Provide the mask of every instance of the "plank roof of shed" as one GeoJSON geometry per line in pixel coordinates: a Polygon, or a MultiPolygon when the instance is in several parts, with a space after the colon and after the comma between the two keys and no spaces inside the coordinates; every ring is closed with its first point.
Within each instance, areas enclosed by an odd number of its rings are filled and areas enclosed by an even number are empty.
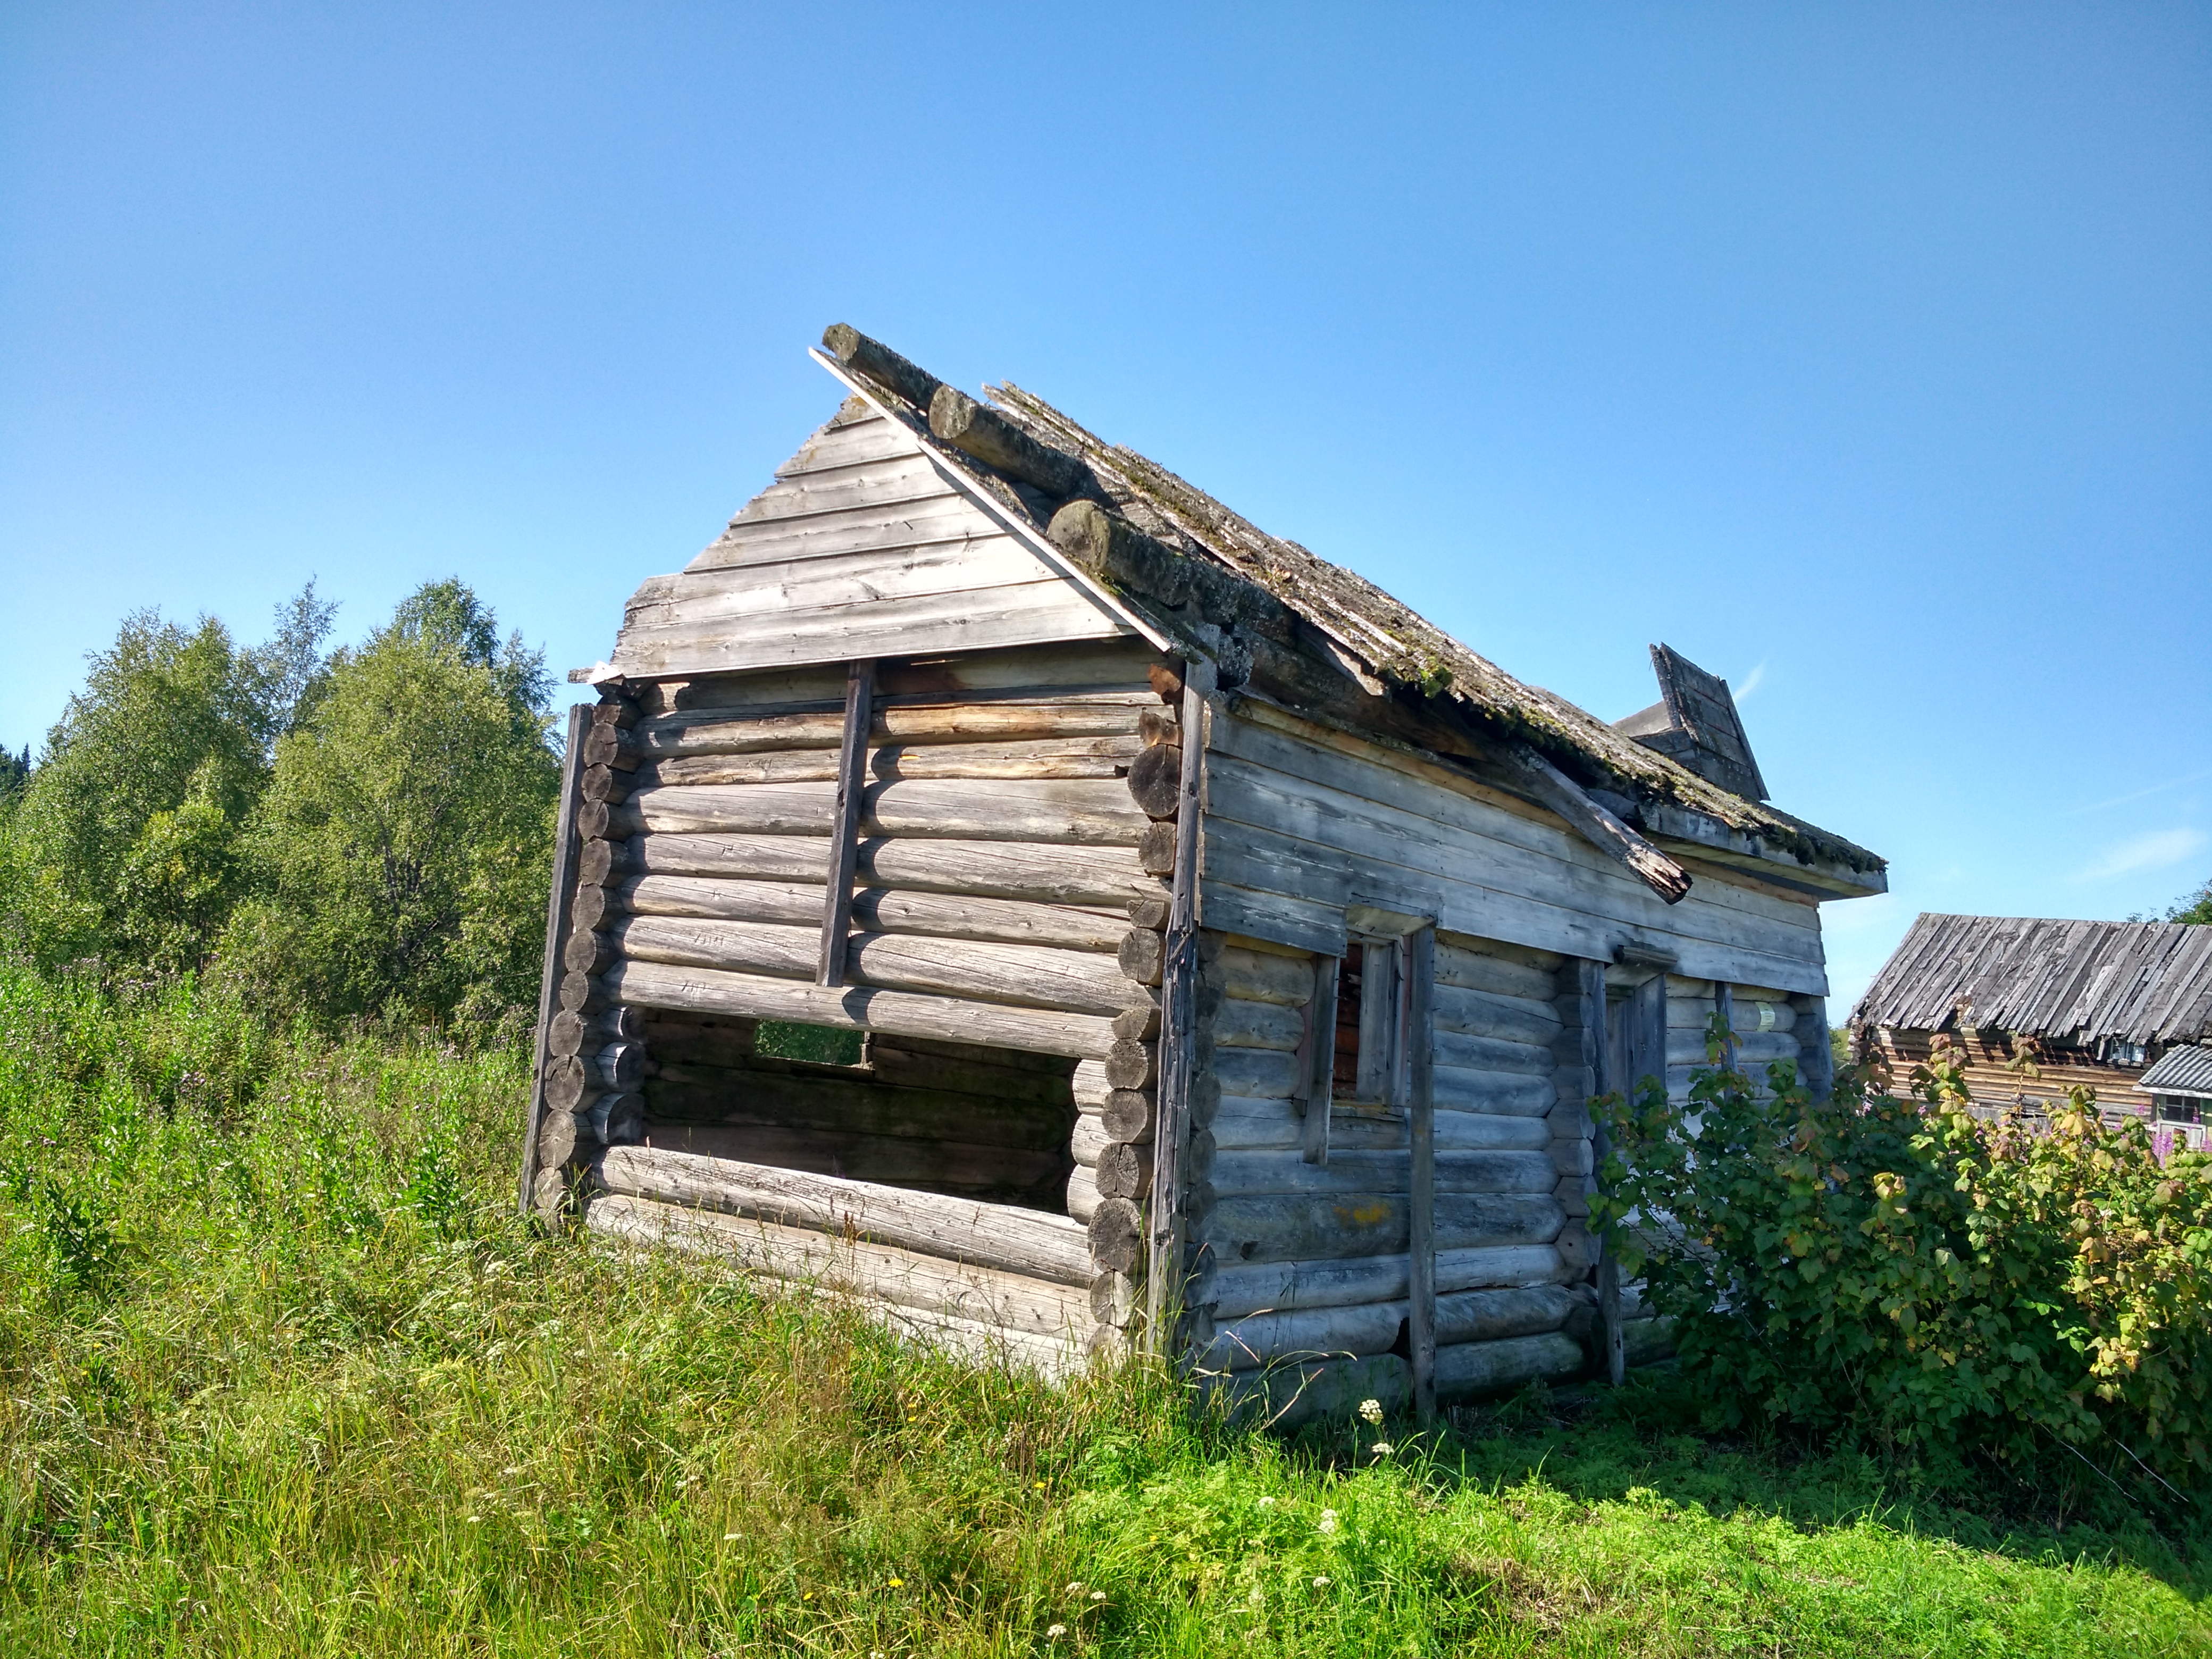
{"type": "Polygon", "coordinates": [[[1921,915],[1855,1010],[1855,1018],[1896,1029],[1937,1030],[1955,1023],[2084,1044],[2111,1039],[2136,1042],[2186,1041],[2212,1034],[2212,927],[1929,914],[1921,915]]]}
{"type": "Polygon", "coordinates": [[[2212,1048],[2197,1045],[2181,1045],[2171,1050],[2138,1079],[2136,1086],[2143,1091],[2212,1098],[2212,1048]]]}

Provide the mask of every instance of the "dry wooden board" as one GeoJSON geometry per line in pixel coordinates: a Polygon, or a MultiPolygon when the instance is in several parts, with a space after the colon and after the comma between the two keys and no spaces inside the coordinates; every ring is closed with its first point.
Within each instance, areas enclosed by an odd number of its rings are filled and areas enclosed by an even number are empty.
{"type": "MultiPolygon", "coordinates": [[[[924,779],[1103,779],[1121,776],[1144,746],[1133,734],[969,744],[957,743],[881,746],[871,750],[866,758],[866,776],[879,781],[924,779]]],[[[695,753],[651,762],[638,769],[634,787],[816,781],[836,775],[836,751],[808,748],[726,754],[695,753]]]]}
{"type": "MultiPolygon", "coordinates": [[[[1125,915],[1013,901],[904,892],[865,886],[853,896],[852,918],[865,931],[1025,944],[1102,953],[1112,953],[1129,930],[1125,915]]],[[[635,915],[769,921],[800,927],[821,914],[823,889],[817,884],[665,876],[644,876],[626,882],[619,890],[623,905],[635,915]]]]}
{"type": "Polygon", "coordinates": [[[984,1324],[1041,1337],[1079,1339],[1091,1322],[1085,1291],[891,1247],[708,1210],[689,1209],[611,1193],[594,1201],[586,1217],[593,1231],[640,1241],[694,1247],[769,1276],[911,1307],[957,1315],[984,1324]]]}
{"type": "MultiPolygon", "coordinates": [[[[1403,1300],[1408,1292],[1408,1256],[1400,1254],[1330,1260],[1210,1266],[1192,1285],[1188,1299],[1194,1306],[1212,1306],[1217,1319],[1226,1320],[1262,1311],[1403,1300]]],[[[1440,1296],[1480,1287],[1559,1283],[1573,1274],[1553,1244],[1548,1243],[1443,1250],[1437,1256],[1436,1283],[1440,1296]]]]}
{"type": "Polygon", "coordinates": [[[1462,988],[1440,982],[1436,988],[1435,1010],[1437,1028],[1443,1030],[1547,1048],[1562,1029],[1559,1018],[1550,1004],[1462,988]]]}
{"type": "Polygon", "coordinates": [[[1445,1064],[1440,1060],[1435,1073],[1436,1099],[1440,1110],[1492,1113],[1504,1115],[1540,1117],[1551,1112],[1558,1099],[1556,1075],[1540,1076],[1474,1070],[1445,1064]]]}
{"type": "Polygon", "coordinates": [[[1224,999],[1213,1022],[1213,1041],[1223,1046],[1286,1050],[1297,1050],[1303,1038],[1303,1023],[1298,1011],[1276,1004],[1249,1001],[1232,997],[1224,999]]]}
{"type": "Polygon", "coordinates": [[[1624,936],[1658,939],[1699,971],[1741,981],[1771,980],[1818,994],[1825,989],[1816,932],[1708,911],[1696,893],[1670,910],[1640,882],[1613,865],[1601,871],[1554,860],[1552,868],[1514,869],[1505,844],[1442,829],[1383,821],[1384,809],[1347,800],[1304,801],[1279,787],[1282,779],[1222,756],[1218,775],[1209,777],[1207,879],[1341,905],[1356,884],[1367,901],[1407,915],[1437,915],[1440,927],[1456,933],[1513,940],[1572,955],[1608,959],[1624,936]],[[1699,926],[1716,937],[1695,938],[1680,930],[1699,926]],[[1741,941],[1747,927],[1757,929],[1762,940],[1741,941]]]}
{"type": "Polygon", "coordinates": [[[609,1149],[596,1170],[610,1191],[869,1239],[928,1255],[1070,1285],[1087,1287],[1092,1274],[1085,1230],[1067,1218],[861,1182],[634,1146],[609,1149]]]}
{"type": "Polygon", "coordinates": [[[1549,1078],[1558,1063],[1549,1047],[1468,1035],[1455,1030],[1437,1030],[1434,1036],[1436,1060],[1439,1066],[1504,1074],[1537,1075],[1549,1078]]]}
{"type": "Polygon", "coordinates": [[[1058,696],[1062,689],[1099,693],[1119,687],[1130,700],[1157,708],[1159,700],[1147,682],[1148,669],[1161,659],[1152,646],[1139,637],[1012,648],[939,659],[908,659],[886,667],[881,684],[887,696],[938,696],[956,692],[1032,697],[1041,691],[1058,696]]]}
{"type": "Polygon", "coordinates": [[[1310,957],[1255,951],[1228,945],[1206,957],[1208,976],[1219,983],[1229,996],[1300,1009],[1310,1000],[1314,987],[1314,966],[1310,957]]]}
{"type": "MultiPolygon", "coordinates": [[[[1212,744],[1284,776],[1457,830],[1468,830],[1519,851],[1566,860],[1614,880],[1628,879],[1606,855],[1561,827],[1547,810],[1516,800],[1466,776],[1455,767],[1420,762],[1388,749],[1350,739],[1350,750],[1280,728],[1267,720],[1235,717],[1216,722],[1210,735],[1212,744]]],[[[1816,926],[1807,898],[1720,880],[1699,902],[1771,919],[1791,919],[1800,927],[1816,926]]],[[[1663,915],[1664,904],[1645,889],[1642,902],[1647,912],[1663,915]]]]}
{"type": "MultiPolygon", "coordinates": [[[[1217,1147],[1222,1151],[1292,1150],[1302,1147],[1304,1118],[1291,1100],[1224,1098],[1209,1123],[1217,1147]]],[[[1440,1151],[1544,1150],[1554,1136],[1550,1119],[1440,1109],[1437,1113],[1437,1145],[1440,1151]]],[[[1331,1139],[1333,1150],[1398,1150],[1407,1146],[1407,1129],[1403,1115],[1373,1116],[1349,1112],[1340,1107],[1332,1115],[1331,1139]]]]}
{"type": "MultiPolygon", "coordinates": [[[[984,789],[944,780],[872,783],[866,793],[863,830],[870,836],[939,836],[992,841],[1088,843],[1134,847],[1151,821],[1129,801],[1127,789],[1113,780],[995,781],[984,789]]],[[[616,811],[617,819],[634,833],[723,831],[818,836],[829,833],[835,785],[817,783],[660,787],[641,791],[616,811]]]]}
{"type": "MultiPolygon", "coordinates": [[[[1142,870],[1133,848],[935,839],[888,841],[878,838],[861,842],[856,864],[862,880],[875,886],[1081,905],[1124,906],[1129,898],[1163,894],[1166,884],[1142,870]]],[[[784,835],[669,835],[635,836],[628,867],[654,874],[822,881],[828,858],[828,838],[784,835]]]]}
{"type": "Polygon", "coordinates": [[[1193,1365],[1204,1371],[1246,1370],[1292,1358],[1379,1354],[1392,1348],[1405,1317],[1405,1304],[1400,1302],[1316,1308],[1310,1310],[1261,1313],[1221,1327],[1193,1356],[1193,1365]]]}
{"type": "Polygon", "coordinates": [[[1589,1365],[1588,1355],[1581,1345],[1564,1335],[1554,1334],[1516,1338],[1500,1341],[1461,1343],[1438,1348],[1436,1376],[1440,1397],[1461,1398],[1504,1392],[1539,1379],[1551,1380],[1577,1375],[1589,1365]]]}
{"type": "Polygon", "coordinates": [[[617,669],[635,678],[658,678],[908,653],[972,650],[1052,639],[1092,638],[1127,632],[1122,624],[1082,588],[1055,576],[1034,581],[780,613],[772,627],[749,627],[701,640],[663,640],[649,631],[623,629],[612,659],[617,669]]]}
{"type": "Polygon", "coordinates": [[[1207,1380],[1209,1394],[1218,1391],[1226,1398],[1231,1415],[1239,1420],[1249,1415],[1276,1429],[1286,1431],[1313,1420],[1347,1420],[1370,1398],[1394,1414],[1402,1409],[1411,1391],[1406,1361],[1393,1353],[1356,1358],[1282,1364],[1258,1370],[1212,1374],[1207,1380]]]}
{"type": "MultiPolygon", "coordinates": [[[[1403,1193],[1223,1198],[1194,1223],[1192,1237],[1212,1246],[1224,1262],[1311,1260],[1331,1255],[1344,1256],[1404,1254],[1407,1248],[1407,1199],[1403,1193]]],[[[1480,1246],[1551,1243],[1567,1219],[1559,1200],[1547,1194],[1438,1194],[1436,1202],[1438,1251],[1480,1246]]]]}
{"type": "Polygon", "coordinates": [[[1310,896],[1296,897],[1235,884],[1221,873],[1222,863],[1212,849],[1237,834],[1236,825],[1225,837],[1212,825],[1205,837],[1206,875],[1200,902],[1201,919],[1206,927],[1292,946],[1320,955],[1341,957],[1347,944],[1342,899],[1332,902],[1310,896]]]}
{"type": "MultiPolygon", "coordinates": [[[[857,984],[1087,1013],[1112,1013],[1151,1004],[1152,994],[1126,979],[1114,958],[1093,952],[962,939],[854,933],[848,945],[848,976],[857,984]]],[[[684,917],[635,916],[610,933],[624,959],[790,977],[811,975],[819,936],[802,927],[684,917]]]]}
{"type": "Polygon", "coordinates": [[[1115,1045],[1111,1020],[1103,1018],[854,986],[831,988],[754,975],[641,962],[622,962],[610,970],[604,982],[609,999],[629,1006],[803,1023],[921,1037],[983,1042],[1048,1054],[1104,1060],[1115,1045]]]}
{"type": "Polygon", "coordinates": [[[1510,1000],[1550,1011],[1556,1024],[1557,1013],[1553,1006],[1554,969],[1542,969],[1492,951],[1440,938],[1438,951],[1438,987],[1510,1000]]]}
{"type": "Polygon", "coordinates": [[[921,1187],[1001,1203],[1021,1202],[1055,1192],[1068,1167],[1063,1142],[1042,1151],[936,1139],[887,1136],[808,1127],[738,1122],[649,1122],[643,1144],[657,1150],[902,1187],[921,1187]]]}
{"type": "Polygon", "coordinates": [[[896,552],[938,544],[960,545],[1006,539],[1006,531],[953,491],[936,491],[905,501],[737,525],[694,561],[681,575],[689,580],[707,583],[720,574],[753,565],[896,552]]]}
{"type": "MultiPolygon", "coordinates": [[[[1409,1154],[1406,1151],[1333,1149],[1328,1164],[1312,1164],[1282,1152],[1218,1152],[1207,1178],[1212,1191],[1220,1197],[1259,1194],[1403,1193],[1407,1190],[1409,1154]]],[[[1457,1150],[1437,1154],[1436,1182],[1438,1193],[1551,1193],[1559,1176],[1548,1152],[1536,1150],[1457,1150]]]]}

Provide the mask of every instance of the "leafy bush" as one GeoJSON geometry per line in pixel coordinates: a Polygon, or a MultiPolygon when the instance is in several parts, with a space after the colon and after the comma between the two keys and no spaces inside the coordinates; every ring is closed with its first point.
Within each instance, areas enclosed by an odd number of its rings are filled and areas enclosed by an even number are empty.
{"type": "Polygon", "coordinates": [[[1960,1073],[1939,1057],[1914,1073],[1912,1098],[1873,1091],[1847,1071],[1828,1100],[1813,1101],[1786,1061],[1767,1068],[1771,1094],[1721,1064],[1697,1073],[1686,1107],[1672,1106],[1656,1085],[1601,1103],[1614,1148],[1593,1212],[1629,1275],[1644,1274],[1654,1306],[1678,1319],[1681,1363],[1708,1392],[1716,1421],[1737,1422],[1765,1413],[1820,1431],[1846,1431],[1931,1461],[1980,1451],[2017,1463],[2067,1447],[2114,1468],[2134,1463],[2166,1480],[2207,1485],[2212,1465],[2212,1159],[2185,1154],[2161,1167],[2141,1125],[2106,1127],[2080,1091],[2035,1133],[2015,1115],[1991,1123],[1972,1116],[1960,1073]]]}

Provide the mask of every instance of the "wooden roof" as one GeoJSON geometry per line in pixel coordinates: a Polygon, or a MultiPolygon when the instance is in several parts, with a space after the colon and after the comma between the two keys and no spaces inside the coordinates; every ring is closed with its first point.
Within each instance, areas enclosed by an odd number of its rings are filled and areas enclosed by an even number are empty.
{"type": "Polygon", "coordinates": [[[2172,923],[2140,923],[1922,914],[1854,1011],[1854,1018],[1894,1029],[1938,1030],[1959,1024],[2086,1045],[2112,1040],[2138,1043],[2190,1041],[2212,1034],[2212,927],[2172,923]]]}
{"type": "MultiPolygon", "coordinates": [[[[1137,633],[1308,689],[1352,690],[1355,722],[1419,744],[1441,726],[1550,763],[1630,826],[1823,897],[1885,890],[1885,861],[1865,848],[1719,783],[1547,690],[1520,682],[1358,574],[1261,530],[1151,459],[1099,439],[1032,393],[1003,384],[979,403],[842,324],[828,331],[821,362],[859,395],[684,574],[649,580],[635,596],[611,665],[596,676],[667,677],[793,663],[1137,633]],[[1174,566],[1154,587],[1109,579],[1054,544],[1055,518],[1089,502],[1174,566]],[[823,457],[847,428],[869,432],[870,465],[898,472],[872,495],[851,489],[830,501],[823,457]],[[866,537],[865,557],[833,544],[829,532],[866,537]],[[937,550],[921,568],[915,548],[937,550]]],[[[1741,785],[1764,793],[1745,744],[1741,785]]]]}
{"type": "Polygon", "coordinates": [[[2212,1098],[2212,1048],[2197,1045],[2181,1045],[2172,1049],[2137,1080],[2136,1087],[2146,1093],[2178,1095],[2199,1098],[2212,1098]]]}

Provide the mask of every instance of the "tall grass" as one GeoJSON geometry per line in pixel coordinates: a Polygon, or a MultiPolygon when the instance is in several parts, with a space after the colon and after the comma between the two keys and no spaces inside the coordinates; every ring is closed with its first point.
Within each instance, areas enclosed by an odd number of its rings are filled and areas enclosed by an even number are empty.
{"type": "Polygon", "coordinates": [[[1590,1404],[1526,1397],[1422,1450],[1397,1425],[1335,1425],[1291,1447],[1194,1413],[1170,1382],[1137,1371],[1052,1390],[1020,1374],[965,1367],[906,1348],[831,1304],[708,1271],[534,1236],[512,1216],[524,1063],[519,1039],[465,1051],[418,1034],[272,1034],[222,994],[182,981],[111,988],[0,968],[0,1653],[143,1655],[1310,1654],[2051,1654],[2207,1651],[2208,1557],[2186,1530],[2050,1514],[2005,1523],[1916,1499],[1862,1460],[1799,1461],[1686,1437],[1662,1392],[1590,1404]]]}

